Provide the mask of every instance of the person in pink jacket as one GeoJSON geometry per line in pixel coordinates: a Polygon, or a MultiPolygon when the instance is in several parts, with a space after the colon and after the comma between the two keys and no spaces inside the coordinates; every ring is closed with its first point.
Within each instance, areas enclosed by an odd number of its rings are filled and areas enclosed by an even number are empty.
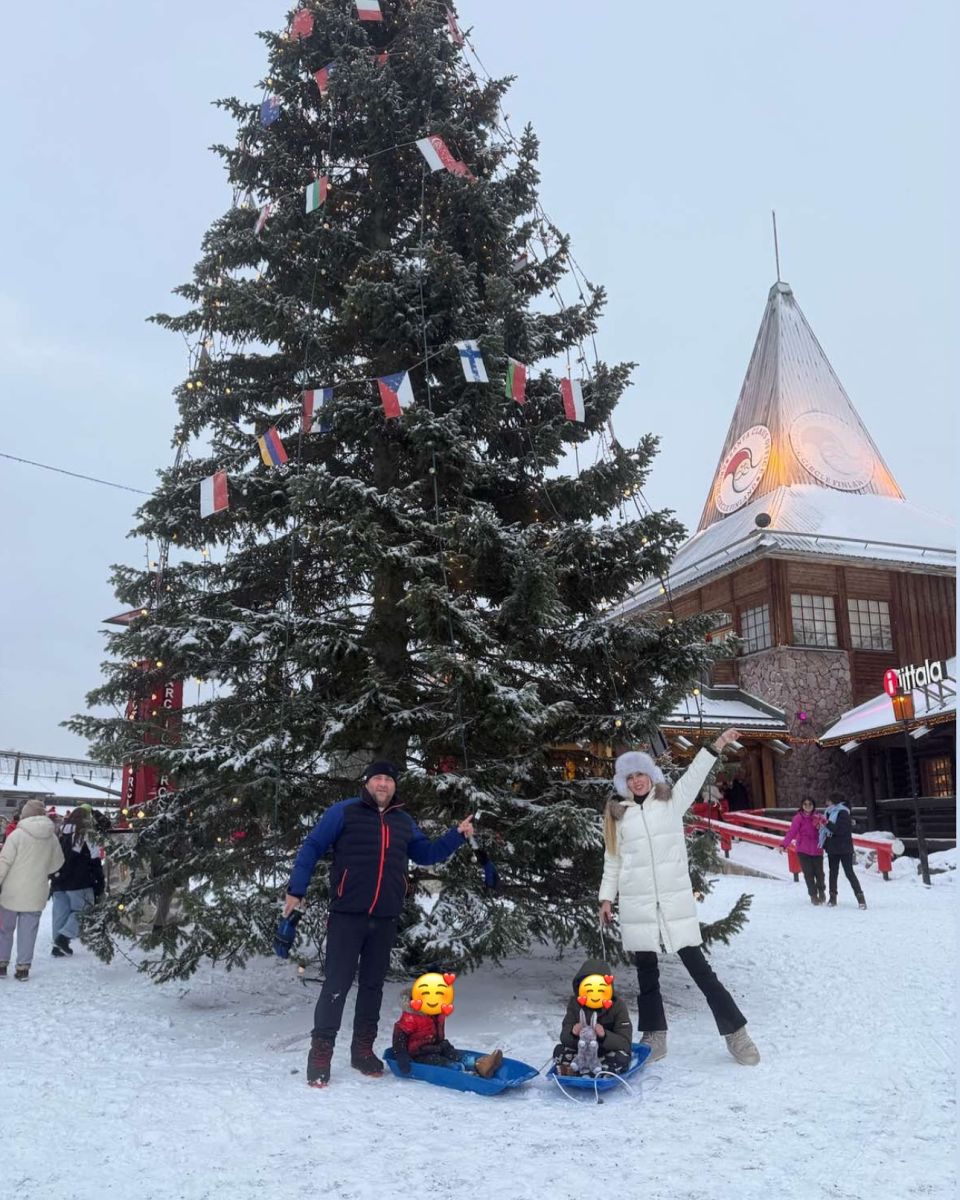
{"type": "Polygon", "coordinates": [[[816,810],[815,802],[808,798],[803,800],[779,848],[781,853],[794,842],[803,873],[811,903],[818,905],[825,903],[825,886],[823,866],[823,850],[819,843],[818,832],[824,822],[822,817],[816,810]]]}

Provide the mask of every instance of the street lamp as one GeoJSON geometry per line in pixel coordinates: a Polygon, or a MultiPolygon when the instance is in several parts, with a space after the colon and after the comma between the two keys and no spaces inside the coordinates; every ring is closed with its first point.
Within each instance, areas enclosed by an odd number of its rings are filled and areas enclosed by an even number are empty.
{"type": "Polygon", "coordinates": [[[909,728],[909,723],[915,716],[912,690],[904,692],[900,684],[899,674],[889,669],[884,676],[884,687],[891,700],[895,720],[902,725],[907,758],[909,781],[916,827],[919,858],[923,883],[927,886],[931,885],[927,847],[923,832],[918,800],[918,794],[912,737],[909,728]]]}

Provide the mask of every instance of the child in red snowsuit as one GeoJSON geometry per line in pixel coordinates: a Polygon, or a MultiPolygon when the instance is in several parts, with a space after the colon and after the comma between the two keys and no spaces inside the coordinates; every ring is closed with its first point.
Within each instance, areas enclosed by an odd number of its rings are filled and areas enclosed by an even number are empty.
{"type": "Polygon", "coordinates": [[[481,1056],[473,1052],[457,1050],[445,1037],[445,1018],[453,1009],[453,974],[428,973],[420,977],[414,984],[401,1016],[394,1025],[392,1046],[398,1067],[403,1074],[410,1074],[412,1062],[433,1066],[450,1067],[475,1072],[485,1079],[495,1074],[504,1058],[501,1050],[481,1056]]]}

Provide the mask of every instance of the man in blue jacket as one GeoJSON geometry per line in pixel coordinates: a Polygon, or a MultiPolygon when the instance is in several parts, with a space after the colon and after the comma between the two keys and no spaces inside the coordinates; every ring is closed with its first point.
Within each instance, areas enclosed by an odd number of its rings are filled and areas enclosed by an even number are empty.
{"type": "Polygon", "coordinates": [[[330,907],[327,927],[325,980],[316,1007],[306,1078],[310,1086],[323,1087],[329,1082],[331,1060],[346,997],[356,977],[357,991],[350,1065],[368,1075],[382,1075],[384,1064],[374,1053],[384,981],[405,897],[408,859],[420,865],[433,865],[450,857],[474,832],[470,816],[435,841],[428,839],[405,810],[396,792],[398,769],[389,761],[375,761],[365,770],[360,795],[332,805],[305,840],[294,863],[284,907],[284,917],[301,905],[318,860],[332,848],[333,860],[330,872],[330,907]]]}

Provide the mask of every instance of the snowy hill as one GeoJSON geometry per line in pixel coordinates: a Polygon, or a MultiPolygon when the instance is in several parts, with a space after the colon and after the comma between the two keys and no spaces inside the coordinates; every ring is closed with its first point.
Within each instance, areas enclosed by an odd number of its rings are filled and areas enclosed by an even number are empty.
{"type": "MultiPolygon", "coordinates": [[[[721,877],[703,908],[704,920],[721,914],[743,889],[756,897],[746,931],[711,955],[715,969],[740,1002],[763,1057],[759,1068],[741,1068],[729,1057],[705,1006],[675,957],[663,960],[664,994],[671,1028],[669,1055],[647,1071],[640,1096],[575,1106],[540,1079],[519,1092],[488,1100],[394,1079],[364,1079],[348,1067],[348,1038],[340,1039],[331,1088],[314,1092],[305,1086],[304,1065],[318,985],[301,986],[290,965],[264,959],[232,975],[206,967],[189,983],[154,986],[122,958],[105,967],[80,947],[72,960],[50,959],[48,909],[30,982],[2,981],[4,1146],[0,1160],[0,1194],[23,1200],[194,1200],[321,1197],[337,1200],[427,1196],[565,1200],[600,1195],[651,1200],[765,1200],[951,1198],[955,1197],[955,873],[925,890],[911,873],[887,882],[863,873],[869,911],[860,913],[845,890],[837,909],[811,907],[801,886],[776,880],[721,877]]],[[[546,954],[460,978],[447,1034],[460,1046],[504,1050],[539,1067],[551,1055],[578,955],[558,960],[546,954]]],[[[387,984],[379,1048],[386,1046],[402,984],[387,984]]],[[[635,1016],[635,984],[622,966],[617,981],[635,1016]]]]}

